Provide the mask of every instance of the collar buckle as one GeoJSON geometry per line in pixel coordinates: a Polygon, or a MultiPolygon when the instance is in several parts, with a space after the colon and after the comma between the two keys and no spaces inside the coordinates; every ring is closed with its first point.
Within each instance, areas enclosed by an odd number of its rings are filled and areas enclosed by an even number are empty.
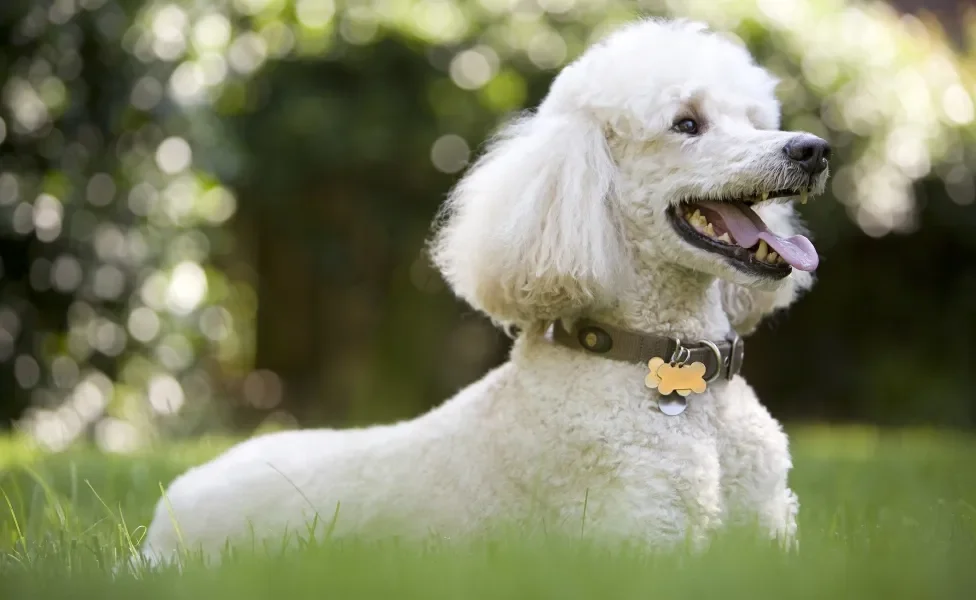
{"type": "Polygon", "coordinates": [[[727,338],[731,345],[728,358],[726,362],[727,372],[727,379],[731,379],[740,372],[744,361],[744,342],[738,334],[732,331],[727,338]]]}

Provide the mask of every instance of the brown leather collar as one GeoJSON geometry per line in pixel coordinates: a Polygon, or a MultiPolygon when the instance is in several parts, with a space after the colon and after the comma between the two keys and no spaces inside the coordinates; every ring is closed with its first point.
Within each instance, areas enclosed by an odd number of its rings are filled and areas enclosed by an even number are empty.
{"type": "Polygon", "coordinates": [[[569,348],[615,360],[646,365],[653,357],[659,357],[668,362],[679,362],[683,363],[702,362],[706,368],[704,378],[707,383],[720,378],[729,379],[740,372],[744,357],[744,341],[733,333],[729,339],[716,342],[705,340],[691,342],[670,337],[633,332],[582,319],[576,322],[569,332],[560,320],[552,324],[552,338],[554,342],[569,348]]]}

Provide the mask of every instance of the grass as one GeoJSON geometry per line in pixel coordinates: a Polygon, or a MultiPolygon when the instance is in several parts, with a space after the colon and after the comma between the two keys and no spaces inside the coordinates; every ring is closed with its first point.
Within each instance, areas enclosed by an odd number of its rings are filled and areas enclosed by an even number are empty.
{"type": "Polygon", "coordinates": [[[273,546],[231,555],[217,568],[205,568],[200,559],[191,560],[182,573],[171,570],[139,576],[112,572],[129,557],[143,533],[161,486],[188,465],[204,460],[229,442],[215,439],[127,457],[106,455],[84,448],[48,457],[17,441],[0,439],[0,595],[3,599],[84,598],[283,598],[292,595],[345,598],[598,598],[969,598],[976,597],[976,438],[942,432],[881,431],[866,429],[805,428],[792,432],[795,467],[792,484],[801,498],[801,551],[787,555],[743,532],[727,532],[703,553],[655,554],[641,548],[606,548],[586,540],[485,540],[467,543],[434,543],[421,547],[394,542],[320,541],[289,552],[273,546]]]}

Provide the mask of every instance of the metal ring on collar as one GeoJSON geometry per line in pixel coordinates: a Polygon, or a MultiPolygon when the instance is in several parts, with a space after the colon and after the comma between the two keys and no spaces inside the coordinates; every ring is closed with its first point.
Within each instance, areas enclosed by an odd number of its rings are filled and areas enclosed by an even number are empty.
{"type": "Polygon", "coordinates": [[[708,347],[713,353],[716,359],[716,371],[712,376],[705,380],[707,383],[711,383],[720,377],[723,369],[723,363],[720,349],[716,344],[708,340],[699,340],[699,343],[708,347]]]}
{"type": "Polygon", "coordinates": [[[691,350],[682,346],[680,338],[674,338],[676,346],[671,356],[670,363],[675,364],[682,365],[688,361],[691,357],[691,350]]]}

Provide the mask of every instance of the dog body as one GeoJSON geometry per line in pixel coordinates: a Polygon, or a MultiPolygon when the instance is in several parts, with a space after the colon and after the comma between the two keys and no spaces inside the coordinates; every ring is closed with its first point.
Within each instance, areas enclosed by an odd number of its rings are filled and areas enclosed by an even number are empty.
{"type": "Polygon", "coordinates": [[[619,328],[691,341],[725,339],[733,330],[744,334],[811,285],[816,256],[798,237],[791,203],[764,200],[782,190],[819,193],[826,179],[826,144],[812,136],[780,131],[774,80],[739,46],[694,24],[642,21],[615,32],[561,72],[540,109],[506,127],[456,187],[441,216],[433,248],[434,260],[456,293],[499,325],[521,330],[508,362],[415,421],[355,430],[288,431],[252,439],[176,479],[160,502],[145,541],[145,555],[161,559],[182,546],[216,552],[229,540],[269,539],[280,543],[287,530],[304,536],[312,526],[335,535],[359,534],[463,536],[514,524],[523,529],[586,531],[662,545],[690,538],[700,541],[723,523],[756,522],[774,538],[793,540],[798,502],[786,483],[791,464],[787,437],[741,376],[713,381],[704,393],[691,395],[685,413],[668,417],[658,409],[658,395],[645,386],[648,365],[606,359],[554,344],[546,332],[584,317],[619,328]],[[750,226],[732,226],[737,215],[757,215],[769,230],[759,235],[784,254],[764,262],[763,243],[744,242],[750,226]],[[732,237],[680,231],[698,205],[720,230],[725,222],[732,237]]]}
{"type": "Polygon", "coordinates": [[[238,542],[284,539],[286,532],[306,536],[310,522],[317,521],[317,533],[456,536],[481,533],[500,523],[574,534],[582,530],[658,543],[678,542],[690,535],[699,540],[720,524],[734,520],[758,520],[771,534],[787,538],[795,531],[796,500],[787,487],[786,474],[790,466],[786,437],[742,378],[716,385],[694,399],[680,419],[658,413],[643,380],[646,368],[590,356],[528,337],[517,340],[510,361],[421,418],[396,425],[347,431],[291,431],[266,435],[242,443],[210,463],[190,471],[173,483],[160,505],[145,544],[154,559],[184,546],[217,553],[229,537],[238,542]]]}

